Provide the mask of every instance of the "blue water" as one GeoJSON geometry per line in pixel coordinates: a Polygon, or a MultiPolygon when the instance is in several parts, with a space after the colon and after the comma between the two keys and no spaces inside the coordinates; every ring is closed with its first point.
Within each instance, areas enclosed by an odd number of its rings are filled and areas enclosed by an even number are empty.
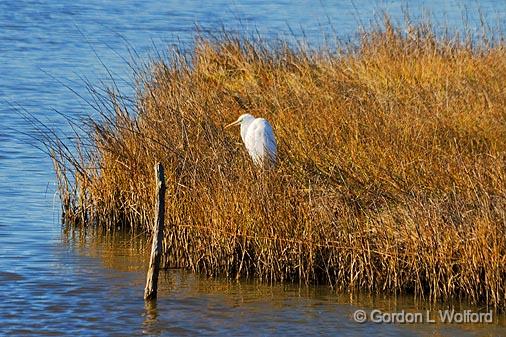
{"type": "Polygon", "coordinates": [[[172,271],[162,275],[160,297],[156,308],[146,308],[142,299],[146,256],[143,242],[121,237],[102,239],[89,235],[70,238],[62,234],[59,222],[59,207],[51,161],[37,147],[35,127],[22,118],[26,110],[64,135],[70,130],[60,113],[76,117],[94,112],[78,95],[87,96],[85,81],[100,86],[111,82],[105,64],[124,92],[131,92],[132,74],[124,59],[132,47],[141,60],[174,46],[190,48],[197,24],[208,31],[218,31],[223,26],[232,31],[251,32],[257,30],[267,39],[282,37],[290,39],[303,36],[314,46],[324,44],[326,35],[352,41],[359,27],[369,25],[382,10],[387,10],[396,22],[402,22],[402,9],[408,7],[415,19],[425,12],[431,13],[437,25],[447,24],[462,29],[462,17],[466,18],[471,29],[479,24],[479,8],[494,29],[503,30],[506,20],[506,2],[502,0],[464,1],[299,1],[190,1],[32,1],[0,1],[0,335],[135,335],[252,334],[256,335],[291,334],[363,335],[370,334],[382,336],[419,334],[506,335],[504,324],[477,325],[383,325],[355,323],[351,317],[356,308],[391,307],[415,308],[419,305],[408,299],[358,300],[332,294],[325,288],[300,289],[295,286],[273,286],[202,279],[198,276],[172,271]]]}

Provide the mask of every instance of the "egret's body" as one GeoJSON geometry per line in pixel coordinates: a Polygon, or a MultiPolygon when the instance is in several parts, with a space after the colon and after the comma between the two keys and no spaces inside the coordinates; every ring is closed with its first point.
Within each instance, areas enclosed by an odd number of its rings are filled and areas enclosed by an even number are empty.
{"type": "Polygon", "coordinates": [[[250,114],[243,114],[234,122],[226,126],[227,127],[234,125],[240,125],[241,131],[240,131],[242,139],[246,148],[254,163],[258,165],[274,164],[276,160],[277,150],[276,141],[273,130],[269,122],[263,118],[256,118],[250,114]]]}

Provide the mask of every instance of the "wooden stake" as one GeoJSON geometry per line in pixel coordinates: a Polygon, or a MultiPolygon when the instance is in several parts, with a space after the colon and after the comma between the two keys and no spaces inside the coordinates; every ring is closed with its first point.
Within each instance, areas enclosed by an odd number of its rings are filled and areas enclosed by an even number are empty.
{"type": "Polygon", "coordinates": [[[156,204],[156,211],[153,232],[153,237],[151,254],[144,295],[144,300],[151,300],[156,299],[158,278],[160,266],[160,259],[162,251],[162,247],[164,224],[165,187],[164,170],[161,163],[157,163],[155,166],[156,188],[157,197],[156,204]]]}

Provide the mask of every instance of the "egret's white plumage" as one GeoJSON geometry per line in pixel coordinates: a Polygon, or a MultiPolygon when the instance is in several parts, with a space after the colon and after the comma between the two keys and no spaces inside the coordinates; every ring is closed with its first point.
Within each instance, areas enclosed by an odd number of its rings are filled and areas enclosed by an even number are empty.
{"type": "Polygon", "coordinates": [[[253,161],[256,165],[274,164],[276,160],[277,148],[275,136],[272,128],[269,122],[263,118],[256,118],[250,114],[243,114],[234,122],[226,126],[227,127],[235,125],[240,125],[240,134],[245,146],[253,161]]]}

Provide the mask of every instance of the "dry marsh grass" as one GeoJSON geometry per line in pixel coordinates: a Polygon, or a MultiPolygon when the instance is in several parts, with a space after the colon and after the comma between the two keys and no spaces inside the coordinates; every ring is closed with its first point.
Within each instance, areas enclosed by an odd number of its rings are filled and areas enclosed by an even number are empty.
{"type": "Polygon", "coordinates": [[[506,151],[506,51],[503,44],[454,38],[437,38],[430,25],[415,26],[407,35],[387,22],[384,28],[364,33],[358,43],[335,52],[309,51],[225,36],[218,40],[199,39],[191,55],[174,54],[169,60],[155,60],[138,73],[138,91],[134,102],[125,103],[117,93],[96,98],[101,117],[87,122],[88,136],[77,141],[78,152],[71,155],[60,141],[52,146],[66,222],[83,226],[124,227],[148,231],[152,223],[154,203],[154,164],[160,160],[166,168],[166,226],[163,261],[167,267],[179,267],[211,275],[224,275],[232,278],[253,277],[268,281],[296,281],[308,284],[325,282],[338,290],[407,293],[435,301],[459,297],[503,309],[506,304],[506,151]],[[238,129],[223,130],[223,126],[245,112],[267,118],[273,125],[278,141],[279,163],[272,171],[254,168],[240,140],[238,129]]]}

